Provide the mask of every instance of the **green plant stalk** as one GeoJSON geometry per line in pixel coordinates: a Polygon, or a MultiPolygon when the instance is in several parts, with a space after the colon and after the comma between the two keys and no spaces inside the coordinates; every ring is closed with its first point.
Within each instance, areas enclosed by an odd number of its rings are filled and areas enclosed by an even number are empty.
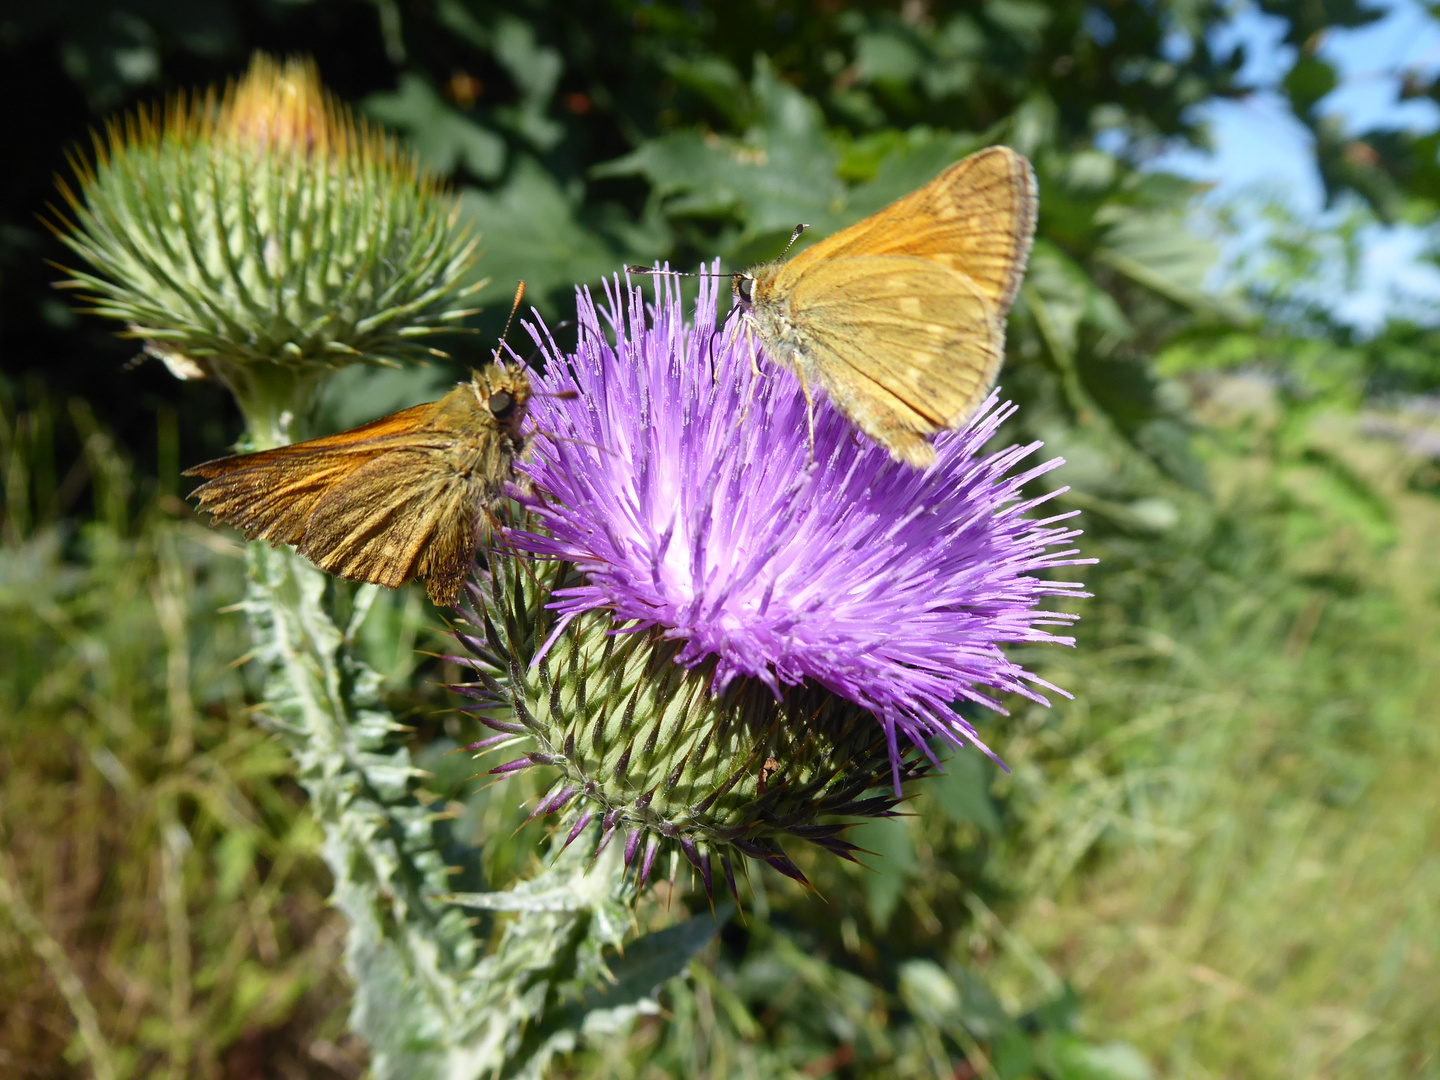
{"type": "Polygon", "coordinates": [[[333,901],[348,919],[347,968],[356,988],[351,1025],[372,1046],[372,1074],[379,1080],[465,1080],[481,1076],[540,1077],[552,1055],[575,1046],[582,1027],[615,1027],[645,1007],[656,985],[679,972],[718,925],[700,918],[678,948],[652,949],[650,966],[614,979],[607,993],[596,992],[609,971],[602,953],[620,944],[630,923],[620,845],[613,845],[592,865],[595,831],[559,853],[544,873],[505,892],[469,897],[466,905],[508,915],[488,952],[460,908],[444,901],[450,877],[439,847],[434,811],[416,797],[417,775],[397,724],[378,699],[379,677],[355,657],[349,644],[375,592],[361,589],[349,625],[342,633],[330,614],[328,578],[290,551],[255,542],[248,551],[249,584],[245,604],[256,646],[254,656],[267,670],[265,693],[267,720],[285,741],[325,834],[321,853],[334,877],[333,901]]]}
{"type": "Polygon", "coordinates": [[[216,359],[212,364],[217,377],[234,395],[243,415],[249,439],[253,450],[270,449],[293,441],[321,381],[330,372],[319,365],[303,368],[278,363],[232,362],[216,359]]]}

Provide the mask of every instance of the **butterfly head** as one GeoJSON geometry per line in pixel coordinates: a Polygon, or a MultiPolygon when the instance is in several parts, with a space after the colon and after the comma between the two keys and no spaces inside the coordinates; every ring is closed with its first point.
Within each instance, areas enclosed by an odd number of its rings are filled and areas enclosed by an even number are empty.
{"type": "Polygon", "coordinates": [[[776,278],[784,264],[783,260],[775,260],[752,267],[749,271],[733,274],[732,287],[736,304],[742,312],[748,315],[754,314],[756,308],[766,308],[776,300],[776,278]]]}
{"type": "Polygon", "coordinates": [[[522,367],[508,367],[495,363],[473,373],[472,389],[481,408],[501,430],[518,437],[520,427],[528,411],[531,389],[527,375],[522,367]]]}
{"type": "Polygon", "coordinates": [[[732,280],[732,288],[736,303],[743,312],[748,314],[752,311],[754,300],[754,290],[756,279],[754,273],[746,272],[735,275],[732,280]]]}

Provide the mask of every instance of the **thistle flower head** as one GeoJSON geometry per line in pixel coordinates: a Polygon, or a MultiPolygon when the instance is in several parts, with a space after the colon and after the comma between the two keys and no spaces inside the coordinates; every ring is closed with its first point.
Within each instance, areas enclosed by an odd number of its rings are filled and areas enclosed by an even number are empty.
{"type": "Polygon", "coordinates": [[[534,486],[527,518],[507,531],[513,552],[492,551],[471,593],[470,625],[458,631],[479,682],[460,688],[496,734],[478,747],[526,748],[493,773],[548,765],[560,773],[534,812],[566,815],[572,841],[594,822],[605,842],[620,832],[642,882],[664,846],[699,869],[708,889],[714,853],[728,876],[737,852],[799,876],[778,843],[799,836],[851,858],[838,817],[891,814],[903,781],[926,771],[928,735],[980,742],[952,702],[966,699],[1000,709],[997,692],[1038,699],[1044,683],[1004,656],[1004,644],[1064,640],[1043,628],[1072,618],[1039,607],[1047,596],[1080,596],[1079,586],[1037,575],[1076,562],[1067,515],[1038,519],[1028,515],[1049,496],[1026,500],[1020,490],[1059,462],[1017,468],[1039,444],[983,451],[1011,409],[991,399],[967,429],[940,438],[936,465],[922,473],[892,462],[885,451],[855,436],[838,412],[820,403],[811,460],[803,395],[792,377],[775,369],[755,386],[744,334],[716,332],[714,287],[703,285],[694,323],[686,323],[673,281],[660,277],[654,305],[615,281],[602,309],[581,293],[579,348],[565,356],[541,328],[531,329],[548,360],[536,397],[537,453],[523,466],[534,486]]]}
{"type": "Polygon", "coordinates": [[[1045,598],[1083,596],[1079,586],[1039,575],[1078,562],[1066,514],[1037,519],[1030,514],[1051,495],[1026,499],[1021,489],[1062,462],[1056,459],[1023,468],[1040,443],[984,451],[1013,408],[992,396],[964,430],[939,437],[936,464],[923,472],[892,462],[884,450],[857,436],[836,409],[818,401],[813,462],[807,446],[805,400],[794,377],[772,365],[756,386],[746,336],[736,327],[715,333],[713,280],[704,278],[695,323],[686,324],[672,279],[657,277],[655,305],[647,309],[640,290],[607,286],[607,305],[598,309],[588,294],[580,298],[578,350],[565,357],[543,333],[535,336],[547,353],[546,390],[573,385],[578,397],[537,397],[536,427],[553,435],[525,469],[545,498],[535,509],[543,528],[515,538],[529,553],[573,562],[585,580],[557,589],[553,606],[562,617],[606,610],[620,632],[652,631],[678,643],[676,663],[713,662],[716,691],[743,677],[760,681],[779,696],[785,688],[813,682],[876,715],[894,751],[900,734],[917,743],[935,733],[981,745],[973,726],[951,707],[968,700],[1004,712],[997,695],[1014,693],[1045,704],[1045,683],[1005,656],[1002,645],[1070,640],[1047,631],[1075,617],[1043,609],[1045,598]]]}
{"type": "Polygon", "coordinates": [[[72,156],[79,190],[59,182],[73,221],[61,220],[55,232],[91,269],[74,269],[64,286],[81,290],[98,313],[118,320],[180,378],[217,376],[235,391],[248,415],[274,402],[257,401],[332,368],[358,361],[389,364],[430,354],[424,340],[469,313],[463,301],[479,285],[467,284],[475,243],[457,225],[457,204],[391,139],[361,122],[323,90],[313,64],[293,59],[283,64],[257,54],[246,77],[218,95],[213,89],[111,121],[93,140],[93,162],[72,156]]]}

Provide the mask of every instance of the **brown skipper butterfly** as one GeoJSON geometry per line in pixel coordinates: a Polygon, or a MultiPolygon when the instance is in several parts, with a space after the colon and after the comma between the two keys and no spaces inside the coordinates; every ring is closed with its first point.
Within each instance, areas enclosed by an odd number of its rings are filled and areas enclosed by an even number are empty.
{"type": "Polygon", "coordinates": [[[1019,288],[1034,233],[1038,205],[1034,172],[1025,157],[998,145],[965,157],[916,191],[786,261],[776,260],[734,277],[734,291],[748,328],[773,358],[796,372],[810,407],[810,441],[814,446],[812,387],[818,386],[850,421],[899,460],[921,469],[936,460],[928,435],[962,426],[984,400],[1004,359],[1005,316],[1019,288]]]}
{"type": "Polygon", "coordinates": [[[532,392],[524,367],[486,366],[438,401],[417,405],[341,433],[273,449],[212,460],[186,471],[185,475],[207,478],[193,493],[202,507],[249,538],[291,545],[323,570],[345,578],[394,588],[417,577],[425,580],[434,603],[453,607],[474,560],[477,542],[489,534],[489,508],[504,500],[516,458],[525,452],[528,440],[520,431],[532,392]]]}

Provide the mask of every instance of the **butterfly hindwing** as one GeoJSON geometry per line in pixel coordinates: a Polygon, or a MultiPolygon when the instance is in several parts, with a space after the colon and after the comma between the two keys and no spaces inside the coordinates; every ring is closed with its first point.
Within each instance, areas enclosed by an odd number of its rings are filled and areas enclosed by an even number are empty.
{"type": "Polygon", "coordinates": [[[804,274],[792,297],[791,311],[802,345],[798,361],[806,378],[819,383],[834,403],[864,432],[918,466],[933,460],[933,452],[921,437],[950,427],[977,407],[990,387],[1003,358],[1003,326],[987,298],[967,278],[925,259],[901,256],[864,256],[830,260],[804,274]]]}

